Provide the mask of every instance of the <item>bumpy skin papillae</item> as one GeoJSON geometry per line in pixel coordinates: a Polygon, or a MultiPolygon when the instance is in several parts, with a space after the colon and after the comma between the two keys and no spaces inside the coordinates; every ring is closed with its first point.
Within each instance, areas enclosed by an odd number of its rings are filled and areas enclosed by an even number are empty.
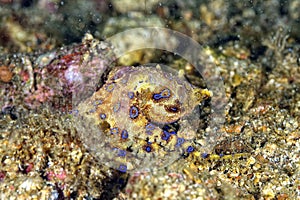
{"type": "Polygon", "coordinates": [[[97,134],[96,138],[101,142],[100,149],[91,148],[98,151],[98,157],[107,163],[110,162],[113,167],[117,167],[120,171],[132,170],[138,168],[148,167],[151,165],[162,166],[177,158],[184,153],[191,153],[194,149],[191,142],[195,137],[197,127],[193,127],[189,120],[188,116],[194,113],[193,111],[201,101],[212,94],[206,89],[203,90],[195,87],[179,76],[163,71],[159,66],[155,67],[124,67],[116,68],[111,71],[105,84],[87,100],[79,105],[78,108],[80,119],[91,122],[90,126],[95,126],[94,130],[100,129],[95,133],[90,133],[82,134],[83,139],[88,147],[89,143],[89,134],[97,134]],[[174,123],[178,125],[174,129],[174,123]]]}

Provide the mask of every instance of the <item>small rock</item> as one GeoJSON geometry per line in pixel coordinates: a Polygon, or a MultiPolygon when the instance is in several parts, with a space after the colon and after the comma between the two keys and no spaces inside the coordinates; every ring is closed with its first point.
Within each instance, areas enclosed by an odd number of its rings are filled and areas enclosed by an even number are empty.
{"type": "Polygon", "coordinates": [[[13,74],[9,69],[7,66],[0,66],[0,79],[2,82],[6,82],[7,83],[11,81],[13,74]]]}

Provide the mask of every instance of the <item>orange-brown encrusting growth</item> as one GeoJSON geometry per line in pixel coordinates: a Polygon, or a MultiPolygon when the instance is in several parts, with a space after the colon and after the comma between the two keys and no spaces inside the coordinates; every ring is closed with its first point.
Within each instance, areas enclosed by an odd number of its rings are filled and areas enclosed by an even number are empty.
{"type": "Polygon", "coordinates": [[[10,70],[9,67],[3,65],[1,66],[0,67],[0,81],[7,83],[10,82],[13,76],[13,74],[10,70]]]}

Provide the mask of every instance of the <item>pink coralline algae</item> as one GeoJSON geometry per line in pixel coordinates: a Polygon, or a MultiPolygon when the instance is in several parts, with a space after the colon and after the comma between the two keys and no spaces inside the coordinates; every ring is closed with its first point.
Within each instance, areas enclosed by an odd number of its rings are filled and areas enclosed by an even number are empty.
{"type": "Polygon", "coordinates": [[[206,89],[197,88],[186,81],[183,77],[181,73],[175,74],[162,69],[160,66],[154,67],[122,67],[116,68],[111,71],[105,84],[96,92],[91,97],[79,104],[77,112],[75,116],[77,117],[82,139],[86,145],[100,161],[123,172],[130,170],[142,169],[150,167],[162,167],[178,158],[179,156],[190,153],[194,151],[193,141],[196,135],[195,128],[199,122],[199,113],[198,106],[201,101],[211,96],[211,93],[206,89]]]}
{"type": "Polygon", "coordinates": [[[94,92],[101,83],[101,78],[105,72],[109,70],[112,59],[111,52],[109,46],[105,43],[90,38],[85,40],[82,44],[73,47],[69,50],[64,50],[60,51],[56,58],[49,63],[42,71],[42,79],[45,79],[44,84],[53,86],[54,94],[59,97],[64,97],[57,101],[55,106],[61,107],[60,103],[65,103],[61,101],[66,99],[68,105],[77,105],[77,103],[86,98],[94,92]]]}
{"type": "MultiPolygon", "coordinates": [[[[12,65],[16,66],[14,70],[19,78],[15,79],[21,81],[19,88],[17,90],[8,86],[2,89],[8,91],[7,98],[10,97],[12,99],[4,99],[4,102],[1,102],[2,106],[14,104],[16,94],[21,97],[23,102],[27,105],[29,109],[35,109],[46,105],[55,110],[66,112],[69,110],[79,102],[95,92],[101,84],[102,77],[109,70],[114,57],[109,44],[94,39],[91,35],[87,34],[83,40],[82,43],[60,48],[60,49],[41,55],[36,59],[34,60],[25,56],[21,58],[23,67],[18,63],[12,63],[12,65]]],[[[18,85],[17,83],[13,82],[13,84],[18,85]]]]}

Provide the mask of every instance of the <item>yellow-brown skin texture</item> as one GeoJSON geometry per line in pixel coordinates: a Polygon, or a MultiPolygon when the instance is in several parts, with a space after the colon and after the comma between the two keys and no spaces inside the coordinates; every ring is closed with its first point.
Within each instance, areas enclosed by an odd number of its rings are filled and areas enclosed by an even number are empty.
{"type": "Polygon", "coordinates": [[[100,159],[113,163],[112,165],[117,167],[121,165],[121,171],[131,170],[147,166],[162,166],[167,164],[193,148],[192,143],[196,133],[192,120],[187,117],[195,114],[194,110],[201,101],[211,95],[209,91],[205,89],[203,90],[195,87],[182,78],[168,72],[164,71],[159,67],[128,67],[116,68],[110,72],[108,79],[101,89],[94,93],[92,97],[80,104],[78,108],[80,115],[84,120],[91,121],[93,126],[97,127],[99,140],[105,150],[104,154],[99,154],[100,159]],[[172,126],[175,122],[177,125],[177,130],[172,126]]]}

